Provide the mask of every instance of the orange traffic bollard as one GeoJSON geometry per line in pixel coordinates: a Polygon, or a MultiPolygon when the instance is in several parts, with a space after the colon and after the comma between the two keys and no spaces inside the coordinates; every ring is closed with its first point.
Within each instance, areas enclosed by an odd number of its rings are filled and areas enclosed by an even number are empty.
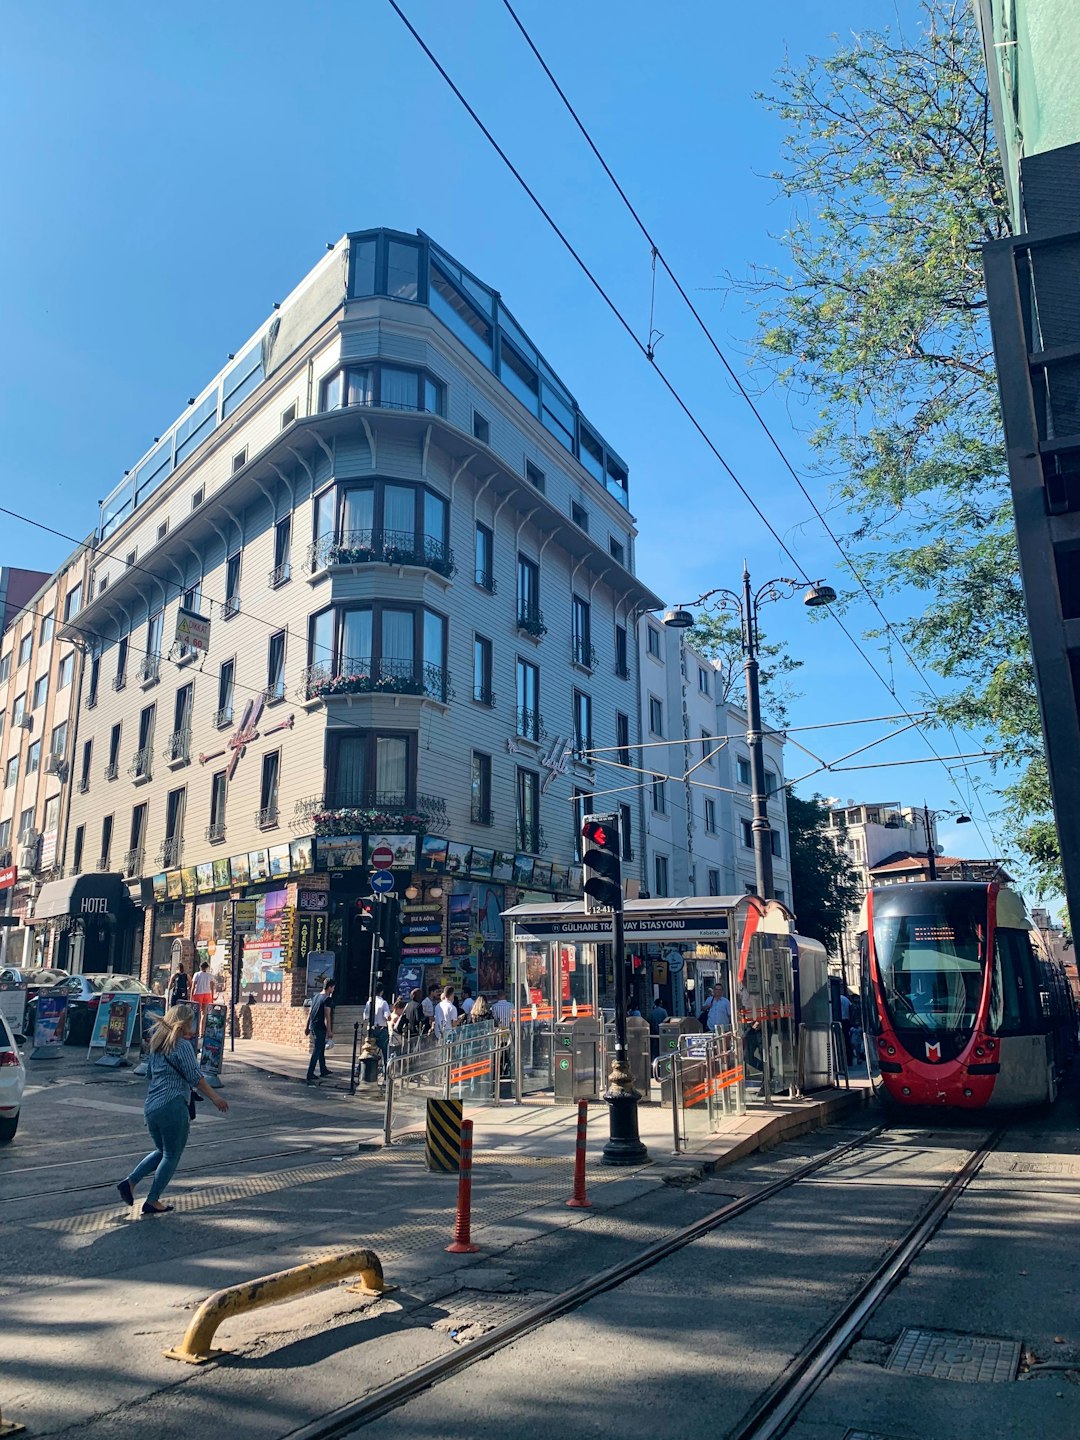
{"type": "Polygon", "coordinates": [[[588,1102],[580,1099],[578,1106],[573,1196],[566,1202],[569,1208],[591,1208],[591,1201],[587,1198],[585,1176],[587,1120],[588,1116],[588,1102]]]}
{"type": "Polygon", "coordinates": [[[473,1121],[463,1120],[461,1126],[459,1176],[458,1198],[453,1241],[445,1249],[451,1253],[475,1253],[479,1248],[471,1242],[470,1232],[471,1224],[471,1186],[473,1121]]]}

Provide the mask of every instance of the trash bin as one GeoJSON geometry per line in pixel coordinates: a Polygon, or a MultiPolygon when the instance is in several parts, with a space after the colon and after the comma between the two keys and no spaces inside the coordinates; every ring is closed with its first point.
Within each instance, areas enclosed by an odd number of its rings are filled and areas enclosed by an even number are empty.
{"type": "MultiPolygon", "coordinates": [[[[679,1034],[701,1033],[701,1024],[693,1015],[683,1017],[671,1017],[660,1024],[659,1031],[659,1054],[661,1058],[672,1056],[679,1050],[679,1034]]],[[[668,1107],[672,1104],[673,1090],[673,1079],[669,1076],[661,1080],[661,1104],[668,1107]]]]}
{"type": "Polygon", "coordinates": [[[599,1023],[590,1017],[559,1022],[555,1028],[554,1098],[556,1103],[573,1103],[581,1099],[598,1099],[600,1090],[599,1059],[600,1033],[599,1023]]]}

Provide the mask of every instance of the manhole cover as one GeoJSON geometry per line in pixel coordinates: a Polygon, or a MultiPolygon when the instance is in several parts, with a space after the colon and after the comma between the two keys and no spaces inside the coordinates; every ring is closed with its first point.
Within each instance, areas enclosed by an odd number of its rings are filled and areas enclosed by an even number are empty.
{"type": "Polygon", "coordinates": [[[1080,1178],[1080,1158],[1057,1155],[1016,1157],[1009,1168],[1011,1173],[1051,1176],[1060,1176],[1070,1178],[1080,1178]]]}
{"type": "Polygon", "coordinates": [[[1002,1382],[1015,1380],[1021,1349],[1020,1342],[980,1336],[908,1328],[902,1332],[885,1367],[905,1374],[972,1382],[1002,1382]]]}
{"type": "Polygon", "coordinates": [[[461,1342],[474,1338],[504,1323],[517,1318],[525,1309],[536,1302],[537,1296],[513,1292],[500,1292],[465,1288],[443,1298],[440,1303],[449,1313],[437,1322],[433,1328],[450,1334],[451,1338],[461,1342]]]}

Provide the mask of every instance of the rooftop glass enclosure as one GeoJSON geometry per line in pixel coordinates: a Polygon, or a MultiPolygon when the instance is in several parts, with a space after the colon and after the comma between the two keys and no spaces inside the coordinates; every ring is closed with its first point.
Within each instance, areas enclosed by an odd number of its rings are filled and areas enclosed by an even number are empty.
{"type": "MultiPolygon", "coordinates": [[[[607,914],[586,913],[582,902],[522,904],[502,912],[510,927],[509,998],[514,1007],[515,1033],[512,1051],[515,1098],[554,1087],[555,1027],[567,1020],[597,1016],[604,1019],[604,997],[610,994],[610,984],[602,984],[611,968],[611,923],[607,914]]],[[[729,957],[739,955],[751,907],[758,902],[746,895],[627,901],[623,914],[627,956],[658,947],[664,957],[649,964],[664,966],[663,974],[696,965],[724,983],[730,998],[733,988],[729,957]]]]}
{"type": "MultiPolygon", "coordinates": [[[[625,464],[583,416],[575,400],[504,305],[498,293],[481,282],[421,231],[416,236],[382,229],[347,235],[347,298],[383,297],[426,307],[478,358],[611,496],[628,508],[628,472],[625,464]]],[[[162,435],[99,506],[98,539],[105,540],[252,394],[265,377],[266,346],[274,327],[330,263],[340,263],[340,245],[315,268],[218,375],[162,435]]],[[[406,408],[397,397],[394,408],[406,408]]],[[[414,408],[425,409],[422,399],[414,408]]]]}

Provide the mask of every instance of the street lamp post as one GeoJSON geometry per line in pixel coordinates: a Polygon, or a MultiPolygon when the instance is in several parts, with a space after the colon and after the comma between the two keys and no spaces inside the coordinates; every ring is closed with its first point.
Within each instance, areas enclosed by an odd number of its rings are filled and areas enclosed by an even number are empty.
{"type": "Polygon", "coordinates": [[[955,819],[955,823],[960,824],[971,823],[970,817],[963,813],[936,810],[932,812],[924,802],[923,812],[926,847],[926,856],[928,864],[928,877],[930,881],[937,881],[936,855],[931,825],[931,815],[936,820],[940,815],[955,819]]]}
{"type": "MultiPolygon", "coordinates": [[[[696,607],[714,599],[719,608],[734,610],[740,618],[746,694],[747,731],[746,736],[750,758],[752,823],[756,891],[762,899],[773,898],[772,838],[767,809],[767,795],[760,707],[760,682],[758,652],[758,610],[763,603],[788,598],[808,582],[782,577],[768,581],[755,592],[751,591],[748,569],[744,563],[741,593],[719,588],[708,591],[693,603],[696,607]]],[[[833,588],[818,581],[807,585],[802,602],[809,608],[823,607],[836,600],[833,588]]],[[[688,607],[676,606],[664,615],[665,626],[686,630],[694,624],[694,618],[688,607]]]]}

